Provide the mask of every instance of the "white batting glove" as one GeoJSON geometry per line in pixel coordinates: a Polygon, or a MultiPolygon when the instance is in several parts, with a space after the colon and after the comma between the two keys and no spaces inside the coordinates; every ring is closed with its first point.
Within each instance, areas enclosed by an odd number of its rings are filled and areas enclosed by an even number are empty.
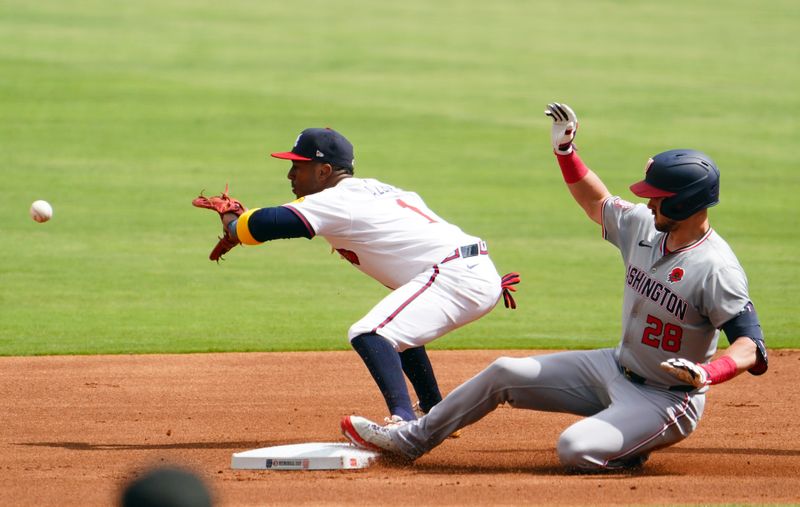
{"type": "Polygon", "coordinates": [[[700,388],[710,384],[706,370],[699,365],[691,361],[681,358],[672,358],[665,361],[660,364],[661,369],[669,373],[678,379],[697,388],[700,388]]]}
{"type": "Polygon", "coordinates": [[[578,126],[577,116],[569,106],[565,104],[555,103],[550,103],[544,113],[548,116],[552,118],[553,122],[551,134],[551,139],[554,150],[557,154],[564,155],[570,154],[573,150],[573,141],[575,137],[578,126]]]}

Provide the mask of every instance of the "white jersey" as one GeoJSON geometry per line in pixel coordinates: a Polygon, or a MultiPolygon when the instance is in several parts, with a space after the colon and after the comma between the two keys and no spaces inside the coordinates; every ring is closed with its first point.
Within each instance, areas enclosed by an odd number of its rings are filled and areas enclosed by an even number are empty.
{"type": "Polygon", "coordinates": [[[666,250],[667,233],[656,231],[651,211],[643,204],[634,205],[617,197],[609,197],[602,206],[603,237],[620,249],[626,270],[623,306],[622,336],[617,351],[620,364],[653,383],[668,385],[675,384],[675,378],[660,369],[659,364],[667,359],[678,356],[699,363],[706,363],[716,350],[720,327],[743,310],[749,301],[747,278],[738,260],[726,242],[712,228],[697,242],[672,252],[666,250]]]}
{"type": "Polygon", "coordinates": [[[449,223],[430,210],[418,195],[375,180],[350,177],[342,180],[335,186],[284,205],[296,213],[305,223],[312,235],[322,235],[340,254],[357,268],[391,289],[404,285],[417,275],[446,258],[458,247],[478,243],[479,238],[466,234],[458,227],[449,223]]]}

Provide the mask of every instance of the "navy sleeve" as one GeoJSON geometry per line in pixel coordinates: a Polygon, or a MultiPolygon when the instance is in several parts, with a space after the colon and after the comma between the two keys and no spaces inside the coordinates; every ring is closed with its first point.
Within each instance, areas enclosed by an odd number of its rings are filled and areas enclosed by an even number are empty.
{"type": "Polygon", "coordinates": [[[304,223],[295,213],[283,206],[263,208],[257,210],[250,215],[247,224],[250,233],[257,241],[262,242],[277,239],[283,239],[303,237],[310,239],[313,237],[304,223]]]}
{"type": "Polygon", "coordinates": [[[732,319],[725,323],[721,328],[725,333],[727,338],[730,343],[741,337],[748,337],[756,344],[757,350],[758,360],[756,365],[748,371],[754,375],[760,375],[767,371],[768,365],[767,351],[765,345],[763,332],[752,302],[748,302],[744,309],[732,319]]]}

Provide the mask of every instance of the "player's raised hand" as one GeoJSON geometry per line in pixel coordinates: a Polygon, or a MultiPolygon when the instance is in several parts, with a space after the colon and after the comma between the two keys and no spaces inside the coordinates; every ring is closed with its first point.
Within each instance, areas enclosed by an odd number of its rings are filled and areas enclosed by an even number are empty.
{"type": "Polygon", "coordinates": [[[665,361],[660,364],[661,369],[671,374],[680,380],[697,388],[703,387],[710,384],[706,370],[700,365],[688,360],[681,358],[672,358],[665,361]]]}
{"type": "Polygon", "coordinates": [[[567,155],[573,151],[573,143],[578,126],[578,122],[577,117],[573,110],[566,104],[554,103],[550,103],[544,113],[548,116],[552,118],[553,122],[551,137],[553,148],[557,154],[567,155]]]}

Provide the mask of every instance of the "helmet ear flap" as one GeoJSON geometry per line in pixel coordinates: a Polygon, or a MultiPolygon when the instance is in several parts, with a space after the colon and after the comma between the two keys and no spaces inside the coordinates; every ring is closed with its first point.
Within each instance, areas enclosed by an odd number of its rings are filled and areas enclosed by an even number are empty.
{"type": "Polygon", "coordinates": [[[712,171],[708,179],[703,179],[698,181],[674,196],[664,199],[661,204],[661,213],[668,218],[675,220],[685,220],[698,211],[714,206],[719,203],[719,176],[712,171]]]}

